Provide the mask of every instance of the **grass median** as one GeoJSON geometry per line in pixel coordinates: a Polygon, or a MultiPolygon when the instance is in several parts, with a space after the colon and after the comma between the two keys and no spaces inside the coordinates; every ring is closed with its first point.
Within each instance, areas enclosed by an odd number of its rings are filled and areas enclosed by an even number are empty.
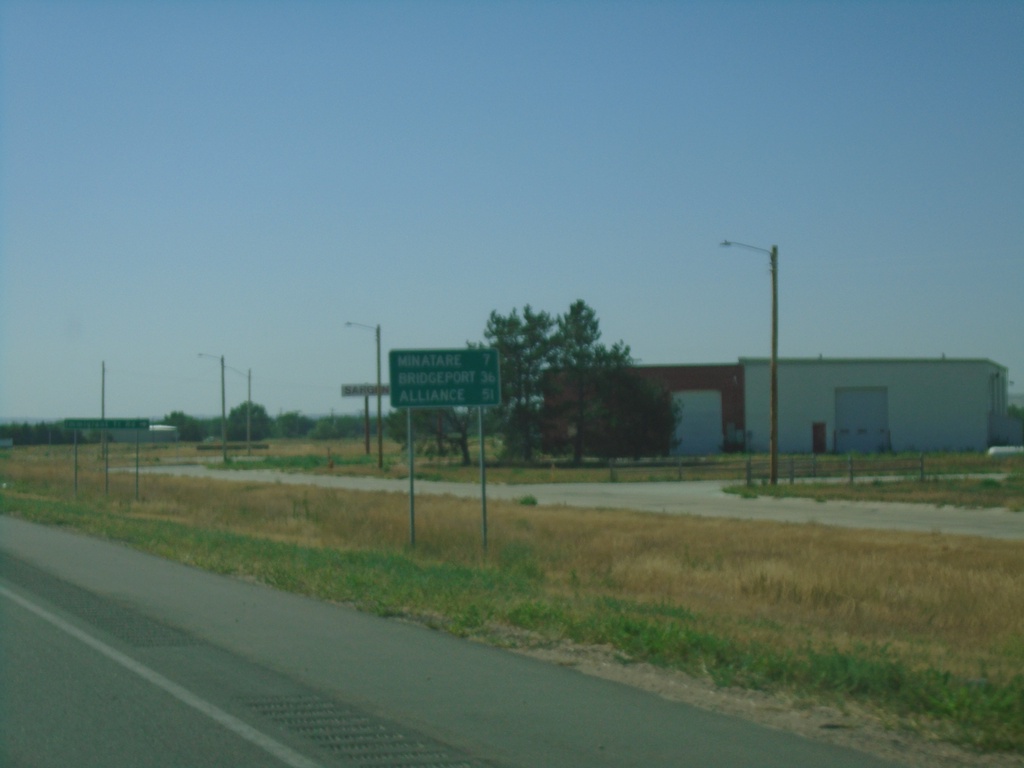
{"type": "Polygon", "coordinates": [[[727,486],[726,491],[750,498],[765,496],[780,498],[792,497],[812,499],[823,502],[832,500],[877,501],[929,504],[939,506],[953,506],[967,508],[1004,508],[1016,513],[1024,513],[1024,470],[1018,469],[1013,472],[987,477],[972,476],[962,477],[949,477],[935,476],[920,480],[894,479],[873,479],[856,482],[801,482],[792,484],[783,482],[775,486],[763,484],[727,486]]]}
{"type": "Polygon", "coordinates": [[[1024,544],[941,535],[838,530],[820,526],[703,519],[489,502],[489,554],[480,550],[479,501],[425,496],[417,500],[417,547],[408,547],[408,499],[401,494],[351,492],[268,483],[233,484],[162,477],[145,477],[142,499],[134,501],[134,477],[113,475],[109,497],[95,468],[84,468],[77,499],[69,493],[66,460],[39,456],[27,461],[10,454],[0,459],[2,513],[108,537],[169,558],[381,614],[412,617],[442,630],[499,644],[589,643],[613,648],[623,662],[644,661],[709,677],[719,684],[788,692],[806,700],[868,709],[892,724],[979,749],[1024,753],[1024,544]]]}

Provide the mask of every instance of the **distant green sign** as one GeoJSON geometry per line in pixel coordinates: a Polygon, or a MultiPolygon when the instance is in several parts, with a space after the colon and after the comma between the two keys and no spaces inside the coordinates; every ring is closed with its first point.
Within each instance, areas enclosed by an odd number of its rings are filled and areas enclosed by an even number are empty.
{"type": "Polygon", "coordinates": [[[118,430],[149,430],[150,423],[148,419],[64,419],[64,428],[76,430],[97,430],[101,429],[118,430]]]}
{"type": "Polygon", "coordinates": [[[390,382],[390,403],[393,408],[425,408],[495,406],[501,403],[499,356],[495,349],[392,350],[389,354],[390,382]]]}

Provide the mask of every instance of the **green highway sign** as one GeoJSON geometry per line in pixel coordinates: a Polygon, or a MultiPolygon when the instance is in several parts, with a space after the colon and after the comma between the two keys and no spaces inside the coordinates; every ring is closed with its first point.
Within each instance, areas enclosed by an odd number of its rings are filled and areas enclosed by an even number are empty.
{"type": "Polygon", "coordinates": [[[390,379],[390,403],[393,408],[422,408],[495,406],[501,403],[499,356],[496,350],[462,348],[427,350],[390,350],[389,355],[390,379]]]}
{"type": "Polygon", "coordinates": [[[148,419],[64,419],[64,428],[76,430],[96,430],[100,429],[121,430],[149,430],[150,423],[148,419]]]}

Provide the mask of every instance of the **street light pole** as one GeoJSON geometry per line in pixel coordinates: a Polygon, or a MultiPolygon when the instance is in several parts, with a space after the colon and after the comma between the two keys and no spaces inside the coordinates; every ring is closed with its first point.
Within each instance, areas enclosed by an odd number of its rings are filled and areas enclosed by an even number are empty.
{"type": "Polygon", "coordinates": [[[772,285],[772,317],[771,340],[770,377],[770,458],[769,481],[771,485],[777,485],[778,481],[778,386],[777,371],[778,349],[778,248],[775,244],[769,249],[726,240],[721,243],[722,247],[737,246],[768,254],[770,258],[770,269],[772,285]]]}
{"type": "MultiPolygon", "coordinates": [[[[223,355],[219,357],[221,368],[221,393],[222,415],[221,429],[222,435],[222,459],[225,465],[227,464],[226,416],[225,374],[225,359],[223,355]]],[[[203,353],[199,353],[199,357],[209,357],[217,360],[216,356],[203,353]]]]}
{"type": "Polygon", "coordinates": [[[381,328],[380,324],[373,326],[349,321],[344,324],[348,327],[355,327],[367,329],[375,332],[376,344],[376,367],[377,379],[376,384],[377,406],[377,432],[378,454],[378,468],[383,469],[383,449],[382,426],[382,391],[381,368],[381,328]]]}
{"type": "Polygon", "coordinates": [[[246,413],[246,433],[247,455],[251,457],[251,407],[252,403],[251,392],[251,368],[249,368],[247,373],[227,365],[227,368],[239,374],[247,377],[247,390],[246,413]]]}
{"type": "Polygon", "coordinates": [[[770,253],[770,265],[772,284],[772,329],[770,375],[771,380],[770,405],[771,439],[770,454],[770,485],[777,485],[778,481],[778,250],[777,245],[772,245],[770,253]]]}
{"type": "Polygon", "coordinates": [[[227,365],[226,367],[236,373],[247,377],[247,390],[246,413],[246,433],[247,455],[251,457],[251,407],[252,403],[251,392],[251,378],[252,380],[251,368],[249,368],[247,373],[227,365]]]}
{"type": "Polygon", "coordinates": [[[382,470],[383,464],[382,423],[381,360],[381,327],[378,323],[375,330],[377,362],[377,430],[378,452],[378,468],[382,470]]]}
{"type": "Polygon", "coordinates": [[[223,355],[220,356],[221,372],[221,390],[222,412],[222,459],[224,464],[227,465],[227,451],[226,428],[226,406],[225,383],[225,360],[223,355]]]}

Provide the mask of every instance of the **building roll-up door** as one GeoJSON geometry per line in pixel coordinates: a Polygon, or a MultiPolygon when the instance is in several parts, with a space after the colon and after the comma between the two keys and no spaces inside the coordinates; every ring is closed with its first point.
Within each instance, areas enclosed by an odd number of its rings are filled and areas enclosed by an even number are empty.
{"type": "Polygon", "coordinates": [[[888,388],[878,387],[876,388],[837,388],[835,398],[836,413],[835,426],[835,451],[840,454],[853,452],[872,453],[890,450],[890,440],[888,416],[888,388]]]}
{"type": "Polygon", "coordinates": [[[707,455],[721,452],[723,444],[722,405],[721,392],[715,390],[673,392],[673,400],[678,410],[678,417],[675,435],[677,443],[673,451],[675,455],[707,455]]]}

